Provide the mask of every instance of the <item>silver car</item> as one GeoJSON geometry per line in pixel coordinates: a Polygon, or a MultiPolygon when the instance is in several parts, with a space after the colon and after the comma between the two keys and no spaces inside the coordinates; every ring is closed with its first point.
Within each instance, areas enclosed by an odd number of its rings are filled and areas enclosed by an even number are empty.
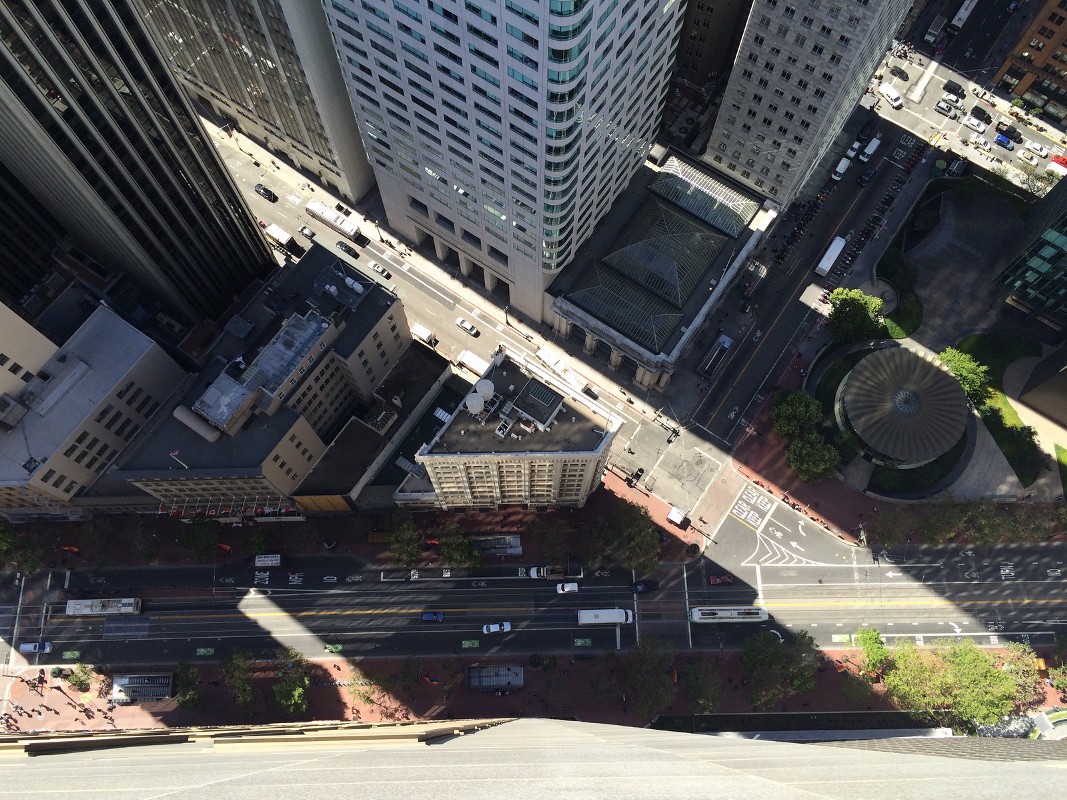
{"type": "Polygon", "coordinates": [[[487,624],[482,627],[482,633],[488,635],[502,633],[507,633],[512,630],[512,626],[510,622],[504,621],[503,622],[487,624]]]}

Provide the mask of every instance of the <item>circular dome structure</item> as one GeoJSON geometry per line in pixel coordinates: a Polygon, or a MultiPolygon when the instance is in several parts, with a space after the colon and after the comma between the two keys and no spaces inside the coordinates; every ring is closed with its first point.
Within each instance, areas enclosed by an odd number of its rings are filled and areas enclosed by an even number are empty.
{"type": "Polygon", "coordinates": [[[484,400],[490,400],[493,396],[495,392],[493,381],[483,378],[476,382],[474,389],[484,400]]]}
{"type": "Polygon", "coordinates": [[[925,357],[905,347],[898,346],[873,352],[858,362],[842,383],[837,394],[837,417],[842,426],[852,429],[876,461],[904,467],[924,464],[947,452],[959,441],[965,430],[968,416],[967,399],[958,381],[934,356],[925,357]]]}
{"type": "Polygon", "coordinates": [[[467,410],[472,414],[478,415],[484,410],[485,402],[484,398],[479,394],[472,392],[465,399],[465,405],[467,410]]]}

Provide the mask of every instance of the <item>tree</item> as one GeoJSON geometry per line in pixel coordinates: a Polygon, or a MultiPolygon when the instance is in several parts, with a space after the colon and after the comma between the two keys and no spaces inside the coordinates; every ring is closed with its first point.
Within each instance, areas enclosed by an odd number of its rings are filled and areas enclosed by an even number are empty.
{"type": "Polygon", "coordinates": [[[591,533],[589,543],[591,556],[601,564],[616,564],[630,568],[639,573],[647,573],[656,568],[659,562],[659,536],[645,507],[626,501],[619,501],[610,519],[600,520],[591,533]]]}
{"type": "Polygon", "coordinates": [[[891,653],[884,643],[881,633],[876,629],[869,627],[863,627],[858,630],[855,636],[856,643],[860,646],[863,656],[863,671],[876,675],[881,674],[891,661],[891,653]]]}
{"type": "Polygon", "coordinates": [[[407,567],[413,567],[418,561],[421,552],[419,535],[413,519],[410,514],[400,513],[395,516],[389,536],[389,558],[392,563],[407,567]]]}
{"type": "Polygon", "coordinates": [[[848,342],[878,336],[881,331],[882,321],[881,316],[883,301],[879,298],[873,297],[857,289],[838,288],[831,293],[829,297],[831,308],[828,318],[828,325],[833,339],[838,342],[848,342]]]}
{"type": "Polygon", "coordinates": [[[203,563],[211,561],[219,529],[217,523],[207,522],[197,522],[186,525],[179,533],[179,539],[181,546],[188,550],[195,561],[203,563]]]}
{"type": "Polygon", "coordinates": [[[1006,642],[1003,646],[1004,650],[1002,671],[1013,679],[1015,686],[1015,698],[1017,703],[1022,706],[1028,706],[1043,698],[1044,694],[1041,681],[1036,662],[1036,653],[1028,644],[1016,642],[1006,642]]]}
{"type": "Polygon", "coordinates": [[[808,433],[794,440],[787,449],[786,456],[787,465],[802,481],[813,483],[822,480],[831,474],[840,457],[838,452],[817,433],[808,433]]]}
{"type": "Polygon", "coordinates": [[[80,692],[88,692],[91,687],[91,682],[95,672],[94,666],[78,663],[66,678],[69,685],[74,689],[80,692]]]}
{"type": "Polygon", "coordinates": [[[232,693],[237,706],[246,706],[252,702],[252,676],[253,662],[251,652],[241,647],[233,647],[222,662],[223,680],[232,693]]]}
{"type": "Polygon", "coordinates": [[[548,563],[564,563],[570,555],[570,537],[573,529],[560,514],[551,513],[538,514],[527,528],[525,535],[530,536],[540,541],[541,550],[548,563]]]}
{"type": "Polygon", "coordinates": [[[1023,188],[1039,197],[1043,197],[1060,179],[1053,173],[1034,165],[1021,163],[1015,166],[1021,175],[1023,188]]]}
{"type": "Polygon", "coordinates": [[[990,389],[987,366],[979,363],[968,353],[949,347],[940,353],[939,357],[942,362],[958,381],[965,394],[974,406],[979,408],[985,405],[990,389]]]}
{"type": "Polygon", "coordinates": [[[906,709],[935,716],[950,705],[951,689],[947,677],[947,671],[940,669],[940,662],[935,659],[933,651],[918,648],[913,642],[903,641],[893,653],[892,664],[884,679],[887,691],[897,704],[906,709]]]}
{"type": "Polygon", "coordinates": [[[185,708],[197,706],[200,702],[199,686],[199,671],[196,667],[184,662],[180,662],[175,669],[176,696],[179,706],[185,708]]]}
{"type": "Polygon", "coordinates": [[[306,671],[308,662],[300,653],[290,646],[281,653],[277,662],[278,680],[273,689],[274,699],[281,709],[287,713],[293,714],[307,710],[308,705],[306,692],[311,683],[306,671]]]}
{"type": "Polygon", "coordinates": [[[463,533],[458,523],[454,520],[450,520],[437,528],[437,537],[440,545],[442,559],[445,564],[458,567],[476,567],[482,564],[482,553],[463,533]]]}
{"type": "Polygon", "coordinates": [[[670,674],[676,657],[665,650],[661,641],[653,635],[646,635],[641,640],[635,650],[623,658],[623,676],[628,705],[639,715],[650,715],[666,707],[673,697],[674,689],[670,674]]]}
{"type": "Polygon", "coordinates": [[[1067,666],[1061,666],[1049,669],[1049,678],[1052,682],[1052,687],[1061,693],[1067,693],[1067,666]]]}
{"type": "Polygon", "coordinates": [[[681,679],[685,698],[695,710],[701,713],[712,713],[717,710],[721,701],[721,677],[714,663],[706,657],[697,656],[685,664],[681,670],[681,679]]]}
{"type": "Polygon", "coordinates": [[[746,639],[743,646],[741,662],[745,673],[745,698],[755,710],[764,710],[772,707],[793,693],[804,693],[814,688],[816,665],[816,648],[813,638],[803,630],[798,632],[793,643],[787,645],[769,631],[760,631],[746,639]]]}
{"type": "Polygon", "coordinates": [[[822,407],[820,402],[807,393],[781,390],[777,392],[774,398],[771,416],[775,430],[782,436],[788,439],[795,439],[812,429],[822,419],[822,407]]]}
{"type": "Polygon", "coordinates": [[[1016,706],[1017,689],[1014,677],[997,668],[991,655],[979,649],[972,639],[966,639],[937,648],[939,655],[947,666],[951,689],[951,711],[958,721],[965,725],[991,724],[1011,712],[1016,706]]]}

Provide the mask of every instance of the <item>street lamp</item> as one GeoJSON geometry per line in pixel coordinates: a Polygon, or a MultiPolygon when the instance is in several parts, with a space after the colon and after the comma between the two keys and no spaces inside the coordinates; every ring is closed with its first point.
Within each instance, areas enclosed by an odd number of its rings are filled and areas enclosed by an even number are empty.
{"type": "Polygon", "coordinates": [[[505,317],[505,321],[506,325],[510,326],[510,323],[508,315],[509,310],[509,306],[505,305],[503,311],[504,309],[505,317]]]}
{"type": "Polygon", "coordinates": [[[374,222],[375,226],[380,242],[385,243],[385,240],[380,230],[380,228],[377,222],[374,222]]]}

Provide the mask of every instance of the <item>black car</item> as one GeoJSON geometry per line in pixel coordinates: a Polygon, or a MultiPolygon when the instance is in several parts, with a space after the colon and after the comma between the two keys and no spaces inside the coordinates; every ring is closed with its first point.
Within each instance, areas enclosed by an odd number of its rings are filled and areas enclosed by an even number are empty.
{"type": "Polygon", "coordinates": [[[970,111],[970,115],[988,125],[993,123],[992,117],[986,109],[981,106],[976,104],[970,111]]]}
{"type": "Polygon", "coordinates": [[[273,203],[278,201],[278,196],[269,188],[262,184],[255,184],[254,191],[262,197],[273,203]]]}
{"type": "Polygon", "coordinates": [[[878,124],[878,118],[875,117],[870,119],[862,126],[857,135],[857,140],[866,143],[876,132],[878,124]]]}
{"type": "Polygon", "coordinates": [[[643,580],[635,583],[631,585],[631,588],[634,593],[643,593],[655,591],[659,588],[658,582],[654,580],[643,580]]]}
{"type": "Polygon", "coordinates": [[[904,81],[910,81],[910,76],[904,69],[897,65],[893,65],[889,70],[890,74],[904,81]]]}
{"type": "Polygon", "coordinates": [[[861,186],[867,185],[874,177],[877,171],[875,167],[869,167],[857,180],[857,184],[861,186]]]}
{"type": "Polygon", "coordinates": [[[635,472],[631,474],[627,480],[627,483],[631,486],[635,486],[640,480],[643,476],[645,471],[644,468],[638,468],[635,472]]]}
{"type": "Polygon", "coordinates": [[[337,248],[346,254],[354,258],[358,258],[359,256],[358,252],[346,242],[342,241],[337,241],[335,245],[337,248]]]}
{"type": "Polygon", "coordinates": [[[1005,136],[1016,144],[1023,144],[1023,137],[1020,131],[1013,125],[1002,120],[996,123],[996,131],[1005,136]]]}
{"type": "Polygon", "coordinates": [[[960,98],[965,97],[965,89],[957,82],[950,80],[945,82],[944,87],[944,91],[952,94],[960,98]]]}

